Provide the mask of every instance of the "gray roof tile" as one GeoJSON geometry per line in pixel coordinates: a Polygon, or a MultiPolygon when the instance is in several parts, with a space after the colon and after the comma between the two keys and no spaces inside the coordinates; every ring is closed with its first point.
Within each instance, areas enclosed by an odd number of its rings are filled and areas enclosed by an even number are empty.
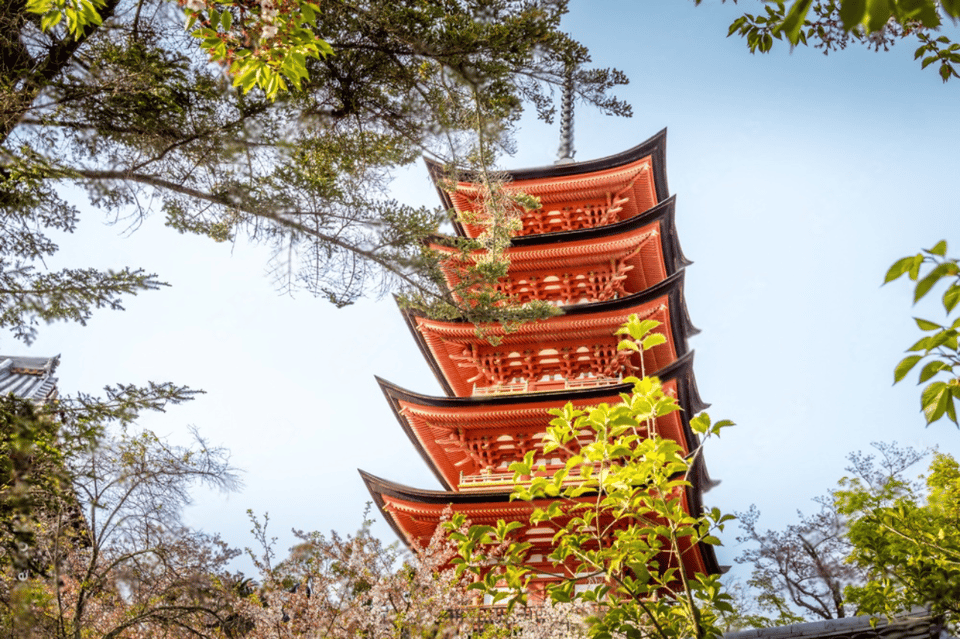
{"type": "Polygon", "coordinates": [[[38,357],[27,357],[0,355],[0,395],[6,396],[11,393],[19,398],[41,402],[54,399],[57,395],[57,379],[53,374],[59,363],[59,355],[50,358],[38,357]]]}

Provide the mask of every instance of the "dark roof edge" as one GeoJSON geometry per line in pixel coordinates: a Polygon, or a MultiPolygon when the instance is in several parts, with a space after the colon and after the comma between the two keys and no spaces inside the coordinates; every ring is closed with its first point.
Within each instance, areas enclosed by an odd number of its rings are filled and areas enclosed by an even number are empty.
{"type": "MultiPolygon", "coordinates": [[[[652,300],[665,294],[671,295],[675,289],[680,289],[680,301],[683,305],[682,292],[685,270],[680,268],[679,270],[658,283],[643,290],[617,299],[561,306],[563,314],[558,317],[585,315],[623,309],[652,300]]],[[[411,308],[401,309],[404,315],[417,316],[427,318],[425,313],[411,308]]],[[[433,320],[451,323],[468,323],[466,319],[458,318],[447,320],[433,320]]],[[[693,328],[691,335],[699,333],[699,329],[693,328]]],[[[542,321],[549,321],[552,317],[542,321]]]]}
{"type": "MultiPolygon", "coordinates": [[[[399,401],[403,400],[426,406],[442,407],[505,406],[544,402],[544,409],[561,406],[569,400],[602,398],[631,392],[632,384],[621,384],[581,390],[569,390],[522,394],[470,397],[440,397],[424,395],[412,392],[379,377],[375,377],[394,414],[405,434],[433,473],[447,490],[454,491],[418,439],[407,421],[400,413],[399,401]]],[[[693,450],[700,445],[699,438],[693,433],[689,423],[692,417],[709,406],[700,397],[693,369],[694,352],[690,351],[653,375],[664,381],[676,380],[678,387],[678,397],[682,410],[680,417],[684,436],[688,449],[693,450]]],[[[702,466],[702,490],[707,491],[717,483],[710,478],[704,462],[702,466]]]]}
{"type": "MultiPolygon", "coordinates": [[[[644,303],[666,294],[670,298],[669,310],[675,350],[679,357],[688,351],[687,338],[700,332],[690,321],[683,294],[684,269],[681,269],[661,282],[643,291],[617,299],[562,307],[565,314],[556,317],[572,316],[627,309],[644,303]]],[[[401,313],[419,348],[445,393],[451,396],[455,395],[453,387],[449,384],[437,359],[430,350],[422,334],[417,328],[415,317],[427,317],[422,312],[409,308],[401,308],[401,313]]],[[[449,323],[467,323],[464,319],[442,320],[449,323]]]]}
{"type": "MultiPolygon", "coordinates": [[[[395,498],[433,505],[462,504],[512,504],[511,492],[484,492],[480,493],[426,490],[414,488],[378,477],[359,469],[358,470],[369,492],[380,510],[385,511],[384,495],[395,498]]],[[[720,569],[713,547],[699,542],[698,547],[708,572],[719,575],[720,569]]],[[[695,469],[693,474],[692,489],[684,491],[690,508],[695,512],[702,512],[698,474],[695,469]]],[[[386,513],[385,517],[398,537],[409,545],[409,541],[393,517],[386,513]]],[[[549,501],[548,497],[537,501],[549,501]]]]}
{"type": "MultiPolygon", "coordinates": [[[[604,396],[630,391],[632,384],[620,384],[577,390],[563,390],[532,393],[459,397],[455,396],[444,397],[427,395],[411,391],[382,378],[374,376],[387,398],[405,399],[422,405],[439,407],[474,406],[479,405],[504,406],[542,402],[565,402],[569,400],[604,396]]],[[[710,405],[702,402],[697,390],[693,374],[694,351],[689,351],[653,374],[663,380],[678,379],[689,385],[692,401],[688,409],[694,414],[710,405]]]]}
{"type": "MultiPolygon", "coordinates": [[[[647,156],[652,156],[652,164],[657,202],[665,200],[669,194],[666,173],[666,147],[667,127],[636,146],[616,154],[592,160],[559,165],[555,164],[523,169],[499,171],[513,181],[572,176],[616,168],[630,163],[647,156]]],[[[439,184],[445,173],[444,165],[437,160],[424,155],[424,161],[444,206],[448,211],[454,208],[449,193],[442,189],[439,184]]],[[[463,170],[462,179],[466,181],[472,181],[477,172],[463,170]]],[[[458,235],[465,236],[464,230],[456,219],[452,220],[458,235]]]]}
{"type": "Polygon", "coordinates": [[[427,345],[422,333],[417,329],[415,317],[425,315],[408,308],[400,308],[403,317],[421,353],[433,372],[443,391],[449,396],[455,396],[454,388],[448,383],[438,362],[427,345]]]}
{"type": "MultiPolygon", "coordinates": [[[[630,163],[647,156],[653,156],[655,163],[663,164],[665,156],[667,128],[664,128],[646,140],[631,148],[615,154],[595,159],[565,164],[553,164],[536,167],[508,170],[498,170],[497,173],[506,174],[513,181],[573,176],[616,168],[630,163]]],[[[424,155],[424,160],[433,179],[439,178],[444,172],[444,165],[437,160],[424,155]]],[[[462,181],[472,181],[471,178],[476,175],[476,171],[462,171],[462,181]]],[[[658,199],[662,196],[658,188],[658,199]]]]}
{"type": "Polygon", "coordinates": [[[410,540],[406,536],[395,520],[393,516],[385,510],[385,503],[382,496],[382,492],[375,488],[382,480],[358,468],[357,470],[361,477],[378,510],[382,513],[384,518],[393,530],[399,540],[409,547],[411,546],[410,540]]]}
{"type": "MultiPolygon", "coordinates": [[[[660,221],[662,238],[661,243],[667,274],[671,275],[680,269],[693,263],[684,256],[675,224],[676,210],[676,196],[673,195],[639,215],[611,224],[583,229],[514,237],[511,241],[511,248],[533,247],[604,238],[610,238],[630,232],[653,222],[660,221]]],[[[433,242],[441,246],[448,237],[441,235],[435,235],[425,238],[425,244],[433,242]]]]}
{"type": "Polygon", "coordinates": [[[722,639],[814,639],[841,638],[896,637],[902,639],[935,639],[941,636],[942,625],[927,609],[916,609],[889,620],[885,618],[864,615],[796,624],[769,628],[743,630],[725,633],[722,639]]]}
{"type": "Polygon", "coordinates": [[[382,503],[382,494],[399,499],[405,499],[425,504],[442,505],[455,503],[462,504],[489,503],[511,503],[510,496],[513,489],[501,492],[468,492],[440,491],[415,488],[387,480],[359,470],[359,471],[372,495],[376,491],[380,497],[378,501],[382,503]]]}
{"type": "Polygon", "coordinates": [[[428,467],[443,486],[448,490],[453,490],[443,475],[439,470],[419,440],[408,422],[400,413],[399,399],[403,398],[404,391],[400,388],[375,375],[376,380],[380,387],[395,417],[406,435],[428,467]]]}

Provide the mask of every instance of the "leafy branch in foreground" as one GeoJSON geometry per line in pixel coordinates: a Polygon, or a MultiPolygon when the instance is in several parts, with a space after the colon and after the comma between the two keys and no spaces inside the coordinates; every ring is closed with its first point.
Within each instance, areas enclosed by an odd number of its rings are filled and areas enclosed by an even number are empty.
{"type": "Polygon", "coordinates": [[[36,325],[40,322],[71,321],[84,325],[91,316],[94,309],[103,308],[123,310],[121,295],[135,295],[140,291],[156,290],[165,284],[141,270],[99,271],[95,269],[66,269],[56,272],[36,272],[32,266],[14,264],[9,266],[4,258],[0,258],[0,328],[10,330],[16,338],[30,344],[37,335],[36,325]]]}
{"type": "Polygon", "coordinates": [[[838,512],[850,519],[848,536],[853,548],[849,560],[867,572],[868,579],[862,585],[848,586],[845,596],[857,606],[860,614],[880,614],[890,617],[917,607],[926,607],[943,621],[949,631],[955,634],[960,624],[960,491],[960,466],[952,456],[936,453],[934,457],[924,487],[895,476],[878,485],[869,485],[856,478],[843,480],[836,496],[838,512]]]}
{"type": "MultiPolygon", "coordinates": [[[[863,44],[877,51],[887,50],[898,41],[912,36],[920,43],[913,57],[922,60],[922,68],[937,64],[943,82],[960,75],[957,69],[960,64],[960,44],[952,42],[948,36],[938,34],[945,18],[955,22],[960,15],[960,3],[956,0],[793,0],[792,4],[784,0],[773,0],[763,3],[763,12],[755,14],[748,13],[736,19],[729,27],[728,36],[736,34],[746,39],[750,52],[769,52],[777,40],[786,40],[792,46],[811,44],[826,54],[843,49],[851,43],[863,44]]],[[[703,1],[695,0],[698,5],[703,1]]]]}
{"type": "MultiPolygon", "coordinates": [[[[737,513],[742,533],[736,540],[746,546],[736,561],[752,570],[746,585],[751,589],[746,598],[754,605],[744,606],[745,610],[754,609],[750,615],[739,612],[732,621],[737,625],[758,628],[847,617],[858,613],[858,607],[844,595],[846,588],[864,585],[868,576],[866,568],[848,561],[855,547],[848,537],[850,518],[838,510],[836,490],[812,500],[818,505],[812,514],[797,513],[800,520],[780,530],[761,530],[758,526],[760,512],[753,506],[747,513],[737,513]]],[[[851,453],[847,458],[850,463],[846,470],[865,489],[875,491],[892,481],[908,486],[907,471],[930,453],[886,443],[872,443],[877,454],[851,453]]]]}
{"type": "MultiPolygon", "coordinates": [[[[299,90],[303,79],[308,77],[307,58],[319,58],[333,53],[332,47],[313,30],[320,5],[308,0],[177,0],[187,17],[186,28],[197,39],[212,61],[228,66],[234,86],[241,87],[244,93],[257,85],[270,100],[288,89],[287,80],[299,90]]],[[[39,28],[45,32],[52,32],[65,39],[80,41],[111,17],[117,4],[115,0],[26,0],[25,10],[39,17],[39,28]]]]}
{"type": "Polygon", "coordinates": [[[896,367],[894,373],[894,383],[900,382],[917,364],[928,358],[919,375],[919,383],[931,382],[924,387],[921,396],[921,406],[928,425],[946,416],[959,426],[955,402],[960,396],[960,345],[958,341],[960,326],[960,317],[949,321],[960,300],[960,264],[956,258],[947,257],[947,244],[944,239],[931,248],[896,261],[887,272],[884,283],[891,282],[905,275],[916,284],[914,288],[914,304],[922,299],[942,280],[946,280],[947,286],[941,299],[948,321],[943,325],[926,319],[914,318],[919,328],[929,334],[915,342],[907,351],[915,354],[906,356],[896,367]]]}
{"type": "MultiPolygon", "coordinates": [[[[590,636],[600,638],[619,636],[665,639],[718,637],[722,632],[720,614],[734,612],[717,575],[706,575],[683,568],[684,558],[696,554],[698,544],[720,544],[714,535],[731,517],[713,509],[700,513],[688,513],[684,492],[692,490],[691,475],[699,470],[701,447],[687,453],[680,444],[657,434],[657,418],[681,410],[675,398],[665,393],[657,377],[631,378],[633,393],[621,395],[622,403],[581,410],[570,405],[551,411],[554,416],[543,439],[543,454],[565,458],[564,466],[550,476],[534,451],[510,467],[515,472],[513,498],[550,504],[532,509],[530,525],[553,530],[553,550],[545,560],[557,582],[545,584],[545,595],[554,602],[580,601],[593,607],[594,614],[587,619],[590,636]]],[[[455,516],[451,524],[451,538],[459,544],[458,570],[475,574],[478,580],[472,587],[513,605],[526,602],[531,579],[545,570],[541,564],[534,566],[531,543],[516,541],[515,531],[524,527],[520,522],[499,521],[496,527],[474,525],[466,533],[455,529],[464,522],[455,516]]],[[[632,316],[624,328],[621,348],[637,349],[652,348],[657,322],[632,316]]],[[[693,432],[704,437],[717,436],[730,421],[712,422],[705,412],[690,420],[693,432]]]]}

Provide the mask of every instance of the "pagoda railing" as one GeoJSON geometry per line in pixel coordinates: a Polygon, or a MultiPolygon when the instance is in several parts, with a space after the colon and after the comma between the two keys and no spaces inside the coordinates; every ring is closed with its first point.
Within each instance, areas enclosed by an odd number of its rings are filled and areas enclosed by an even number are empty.
{"type": "Polygon", "coordinates": [[[585,377],[561,380],[554,380],[531,383],[524,381],[486,386],[473,386],[473,396],[484,396],[523,393],[544,392],[560,390],[569,390],[621,384],[623,380],[623,376],[615,376],[596,375],[592,377],[585,377]]]}
{"type": "MultiPolygon", "coordinates": [[[[494,487],[511,486],[515,485],[513,472],[482,472],[478,474],[465,475],[461,472],[457,489],[461,492],[468,492],[476,490],[484,490],[494,487]]],[[[566,478],[563,483],[575,483],[581,480],[580,475],[571,475],[566,478]]],[[[547,466],[546,474],[550,475],[557,470],[563,465],[547,466]]],[[[521,480],[521,484],[529,479],[525,480],[521,480]]],[[[536,473],[539,475],[545,474],[543,473],[536,473]]]]}
{"type": "Polygon", "coordinates": [[[529,392],[529,384],[525,381],[515,383],[487,386],[474,386],[473,393],[474,396],[508,394],[529,392]]]}
{"type": "Polygon", "coordinates": [[[494,473],[471,475],[461,475],[458,487],[461,491],[477,490],[489,488],[493,486],[513,485],[514,472],[504,472],[502,473],[494,473]]]}

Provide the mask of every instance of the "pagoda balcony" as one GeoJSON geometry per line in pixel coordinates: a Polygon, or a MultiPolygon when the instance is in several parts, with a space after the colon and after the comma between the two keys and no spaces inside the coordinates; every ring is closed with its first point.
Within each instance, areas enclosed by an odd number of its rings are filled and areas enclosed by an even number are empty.
{"type": "Polygon", "coordinates": [[[554,379],[531,382],[524,380],[508,383],[489,386],[480,386],[474,385],[472,396],[485,396],[524,393],[547,392],[562,390],[569,390],[600,387],[621,384],[623,383],[623,376],[592,375],[569,379],[554,379]]]}
{"type": "MultiPolygon", "coordinates": [[[[483,491],[506,488],[511,489],[517,484],[529,483],[530,477],[521,477],[519,481],[515,481],[515,472],[502,470],[496,471],[482,472],[478,474],[465,475],[461,473],[459,483],[457,487],[458,492],[483,491]]],[[[544,471],[537,471],[534,476],[542,476],[549,477],[565,466],[561,464],[549,464],[544,471]]],[[[563,484],[575,484],[581,482],[582,478],[578,475],[571,475],[564,480],[563,484]]]]}
{"type": "Polygon", "coordinates": [[[479,490],[488,490],[494,488],[512,487],[514,484],[514,472],[492,472],[488,473],[470,475],[464,476],[461,472],[460,481],[457,487],[459,492],[463,492],[479,490]]]}

